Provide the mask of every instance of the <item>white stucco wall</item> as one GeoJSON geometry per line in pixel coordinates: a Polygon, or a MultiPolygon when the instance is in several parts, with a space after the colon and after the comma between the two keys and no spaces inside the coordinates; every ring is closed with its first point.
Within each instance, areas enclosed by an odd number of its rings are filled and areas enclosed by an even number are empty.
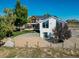
{"type": "Polygon", "coordinates": [[[52,35],[53,33],[52,29],[55,29],[56,25],[56,19],[52,18],[49,18],[49,31],[52,35]]]}
{"type": "MultiPolygon", "coordinates": [[[[42,27],[43,21],[41,22],[40,23],[40,37],[43,38],[44,38],[44,34],[42,33],[47,32],[48,32],[49,38],[51,33],[52,36],[53,34],[52,29],[55,29],[56,25],[56,19],[52,17],[49,18],[45,20],[49,20],[49,28],[44,28],[42,27]]],[[[44,22],[45,22],[46,21],[44,21],[44,22]]]]}

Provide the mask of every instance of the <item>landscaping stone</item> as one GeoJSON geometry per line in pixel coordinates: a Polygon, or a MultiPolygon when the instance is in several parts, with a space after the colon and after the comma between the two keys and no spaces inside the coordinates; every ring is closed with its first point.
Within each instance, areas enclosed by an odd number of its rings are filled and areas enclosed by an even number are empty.
{"type": "Polygon", "coordinates": [[[5,42],[4,46],[9,47],[14,47],[15,44],[14,43],[11,39],[12,38],[8,38],[7,42],[5,42]]]}

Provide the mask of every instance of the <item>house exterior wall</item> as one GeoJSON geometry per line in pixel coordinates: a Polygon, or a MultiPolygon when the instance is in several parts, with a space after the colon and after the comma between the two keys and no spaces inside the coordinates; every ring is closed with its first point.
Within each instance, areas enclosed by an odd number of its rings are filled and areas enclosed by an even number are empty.
{"type": "Polygon", "coordinates": [[[49,22],[49,28],[43,28],[42,24],[43,26],[43,22],[40,22],[40,37],[43,38],[44,38],[44,32],[47,32],[48,34],[48,38],[52,37],[50,36],[53,35],[52,29],[55,29],[56,25],[56,19],[52,17],[51,17],[47,19],[49,22]]]}
{"type": "Polygon", "coordinates": [[[49,21],[49,33],[53,35],[53,31],[52,30],[56,28],[56,19],[54,18],[50,18],[49,21]]]}

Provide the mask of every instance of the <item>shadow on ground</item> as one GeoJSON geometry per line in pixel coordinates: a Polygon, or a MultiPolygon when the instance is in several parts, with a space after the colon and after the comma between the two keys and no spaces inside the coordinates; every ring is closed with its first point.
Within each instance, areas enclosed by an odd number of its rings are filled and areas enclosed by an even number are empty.
{"type": "Polygon", "coordinates": [[[47,41],[53,43],[63,43],[64,41],[63,40],[51,38],[52,39],[44,39],[47,41]]]}

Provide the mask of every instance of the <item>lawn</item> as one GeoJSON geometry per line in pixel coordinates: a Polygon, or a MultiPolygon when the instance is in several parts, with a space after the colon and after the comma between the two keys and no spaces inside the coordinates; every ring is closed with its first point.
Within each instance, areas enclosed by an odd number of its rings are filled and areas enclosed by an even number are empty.
{"type": "MultiPolygon", "coordinates": [[[[15,37],[22,34],[29,33],[34,33],[34,31],[32,30],[22,30],[24,31],[19,31],[13,32],[13,36],[11,37],[13,40],[11,41],[14,41],[14,36],[15,37]]],[[[6,42],[7,41],[7,37],[5,37],[2,41],[6,42]]]]}
{"type": "Polygon", "coordinates": [[[32,30],[25,30],[21,31],[13,32],[13,37],[23,34],[28,33],[34,33],[34,31],[32,30]]]}

